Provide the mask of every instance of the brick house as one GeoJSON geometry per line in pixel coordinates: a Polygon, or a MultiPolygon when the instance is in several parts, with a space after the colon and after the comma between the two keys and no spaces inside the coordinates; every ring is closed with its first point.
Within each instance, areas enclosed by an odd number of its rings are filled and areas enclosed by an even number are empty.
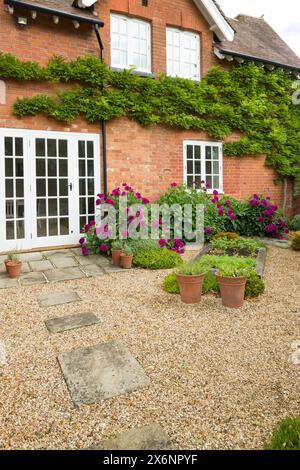
{"type": "MultiPolygon", "coordinates": [[[[148,197],[155,199],[174,181],[189,183],[201,175],[214,188],[238,198],[246,198],[254,192],[267,193],[280,205],[292,212],[293,181],[287,181],[285,185],[275,184],[276,175],[272,169],[265,166],[265,155],[231,158],[222,156],[222,142],[214,142],[203,132],[155,126],[143,129],[137,122],[122,118],[92,126],[81,118],[69,125],[63,125],[42,115],[19,119],[12,115],[11,109],[16,98],[51,92],[57,86],[42,83],[9,80],[0,83],[0,252],[16,247],[25,249],[76,244],[80,228],[94,213],[94,197],[96,193],[127,181],[148,197]]],[[[0,51],[11,53],[20,58],[45,64],[56,54],[70,60],[82,55],[104,55],[105,61],[115,70],[134,65],[137,73],[155,76],[159,73],[199,80],[214,65],[228,66],[251,59],[270,67],[279,66],[300,72],[300,60],[268,25],[264,20],[241,15],[233,20],[227,19],[214,0],[99,0],[90,7],[84,7],[94,2],[87,0],[5,0],[0,6],[0,51]]]]}

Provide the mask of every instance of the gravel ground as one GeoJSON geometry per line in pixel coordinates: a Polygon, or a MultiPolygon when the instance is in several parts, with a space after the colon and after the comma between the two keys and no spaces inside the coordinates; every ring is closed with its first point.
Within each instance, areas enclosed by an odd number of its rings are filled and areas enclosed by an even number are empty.
{"type": "Polygon", "coordinates": [[[218,298],[208,295],[198,306],[184,306],[178,296],[171,296],[160,289],[165,272],[132,271],[102,277],[13,290],[0,290],[0,338],[7,347],[7,365],[0,368],[0,449],[79,449],[88,447],[118,432],[155,422],[162,425],[178,449],[250,449],[263,447],[278,420],[289,415],[300,415],[300,368],[290,362],[292,342],[300,339],[300,254],[269,247],[266,274],[267,291],[258,301],[247,302],[241,311],[231,311],[222,307],[218,298]],[[59,368],[56,358],[60,352],[108,341],[113,339],[121,340],[141,364],[151,380],[150,386],[134,393],[89,406],[74,407],[59,368]],[[44,324],[47,318],[92,310],[102,320],[98,325],[54,335],[49,334],[44,324]],[[40,293],[62,291],[68,289],[76,289],[83,302],[45,309],[39,307],[36,300],[40,293]]]}

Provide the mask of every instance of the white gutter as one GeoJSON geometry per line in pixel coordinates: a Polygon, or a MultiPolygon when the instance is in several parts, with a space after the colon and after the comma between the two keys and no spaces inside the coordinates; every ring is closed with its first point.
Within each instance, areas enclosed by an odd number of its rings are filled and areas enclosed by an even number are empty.
{"type": "Polygon", "coordinates": [[[211,28],[215,33],[220,41],[224,41],[225,40],[229,41],[233,41],[234,37],[234,30],[226,20],[217,7],[213,0],[194,0],[194,2],[206,20],[209,24],[211,28]]]}

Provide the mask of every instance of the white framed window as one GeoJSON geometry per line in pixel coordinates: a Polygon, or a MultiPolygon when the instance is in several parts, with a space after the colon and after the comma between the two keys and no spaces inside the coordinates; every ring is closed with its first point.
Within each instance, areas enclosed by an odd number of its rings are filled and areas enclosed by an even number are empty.
{"type": "Polygon", "coordinates": [[[176,76],[200,81],[200,38],[198,34],[173,28],[168,27],[166,31],[167,51],[167,75],[176,77],[176,76]]]}
{"type": "Polygon", "coordinates": [[[151,73],[151,34],[150,23],[140,20],[116,14],[111,14],[111,66],[122,69],[126,68],[135,67],[137,71],[151,73]]]}
{"type": "Polygon", "coordinates": [[[215,142],[193,141],[184,141],[184,170],[185,182],[187,186],[192,187],[196,181],[199,185],[203,180],[209,187],[208,192],[210,193],[217,189],[221,194],[223,191],[223,179],[222,156],[222,143],[215,142]]]}

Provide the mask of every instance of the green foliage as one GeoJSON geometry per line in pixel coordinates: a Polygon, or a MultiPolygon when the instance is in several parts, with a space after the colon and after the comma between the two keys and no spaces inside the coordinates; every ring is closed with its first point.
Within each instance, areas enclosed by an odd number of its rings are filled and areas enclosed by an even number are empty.
{"type": "Polygon", "coordinates": [[[157,240],[147,239],[141,239],[139,240],[130,240],[129,239],[128,244],[131,248],[134,255],[135,255],[141,252],[158,250],[162,249],[160,248],[157,240]]]}
{"type": "Polygon", "coordinates": [[[133,255],[133,252],[131,246],[129,244],[125,243],[123,249],[123,250],[125,256],[129,256],[133,255]]]}
{"type": "Polygon", "coordinates": [[[297,231],[300,230],[300,214],[297,214],[292,220],[290,224],[290,229],[293,230],[297,231]]]}
{"type": "Polygon", "coordinates": [[[163,287],[165,291],[171,294],[180,294],[180,290],[176,275],[175,273],[171,273],[167,275],[164,280],[163,287]]]}
{"type": "MultiPolygon", "coordinates": [[[[216,292],[219,290],[219,286],[217,280],[215,276],[212,272],[208,271],[205,276],[202,288],[202,293],[206,294],[210,292],[216,292]]],[[[165,291],[171,294],[179,294],[180,292],[179,286],[176,275],[175,273],[171,273],[166,276],[164,280],[164,284],[163,286],[165,291]]]]}
{"type": "Polygon", "coordinates": [[[197,262],[203,269],[207,270],[211,269],[215,269],[223,276],[235,277],[240,276],[247,276],[255,270],[256,260],[251,258],[247,258],[227,256],[223,256],[205,255],[197,262]]]}
{"type": "Polygon", "coordinates": [[[278,426],[274,431],[271,440],[270,444],[266,448],[266,450],[300,450],[300,418],[286,418],[280,422],[278,426]]]}
{"type": "Polygon", "coordinates": [[[177,270],[178,274],[188,276],[196,276],[202,274],[203,274],[207,271],[201,265],[196,262],[184,262],[179,266],[177,270]]]}
{"type": "Polygon", "coordinates": [[[234,232],[218,232],[214,237],[214,239],[218,239],[223,238],[231,240],[239,238],[239,234],[238,234],[234,232]]]}
{"type": "Polygon", "coordinates": [[[293,237],[292,244],[292,249],[295,251],[300,251],[300,231],[296,232],[295,232],[293,237]]]}
{"type": "Polygon", "coordinates": [[[233,156],[267,154],[267,164],[276,169],[280,176],[296,176],[300,174],[299,158],[300,152],[300,107],[292,104],[293,83],[289,72],[278,69],[271,71],[249,62],[226,71],[216,67],[211,69],[200,83],[185,79],[161,76],[154,80],[150,77],[141,77],[131,71],[113,72],[109,67],[94,56],[81,57],[71,62],[66,62],[62,57],[54,57],[45,68],[33,62],[21,61],[9,54],[0,53],[0,78],[22,80],[41,80],[60,83],[69,83],[73,87],[68,90],[58,92],[56,96],[37,95],[30,98],[18,99],[14,106],[14,113],[18,116],[35,115],[41,112],[59,121],[70,122],[82,114],[91,123],[101,120],[108,120],[122,116],[137,120],[143,126],[160,124],[187,129],[206,131],[212,139],[224,140],[234,131],[239,131],[244,135],[239,140],[224,145],[224,155],[233,156]]]}
{"type": "Polygon", "coordinates": [[[214,238],[211,243],[213,253],[223,254],[227,254],[233,256],[249,256],[254,257],[257,255],[258,249],[265,246],[264,243],[251,239],[239,237],[234,239],[222,238],[214,238]]]}
{"type": "Polygon", "coordinates": [[[18,251],[14,250],[13,250],[9,252],[8,251],[7,258],[8,260],[14,262],[14,263],[18,263],[20,260],[19,254],[18,251]]]}
{"type": "Polygon", "coordinates": [[[261,278],[255,271],[252,271],[247,274],[247,280],[245,293],[245,297],[248,298],[254,298],[258,297],[262,294],[263,294],[265,290],[265,286],[264,282],[261,278]]]}
{"type": "Polygon", "coordinates": [[[133,263],[134,265],[142,268],[155,270],[162,269],[169,269],[173,268],[182,262],[182,258],[176,253],[172,251],[165,249],[158,250],[144,251],[135,255],[133,259],[133,263]]]}
{"type": "Polygon", "coordinates": [[[112,241],[111,248],[114,250],[119,250],[123,249],[123,242],[121,240],[117,240],[113,242],[112,241]]]}

